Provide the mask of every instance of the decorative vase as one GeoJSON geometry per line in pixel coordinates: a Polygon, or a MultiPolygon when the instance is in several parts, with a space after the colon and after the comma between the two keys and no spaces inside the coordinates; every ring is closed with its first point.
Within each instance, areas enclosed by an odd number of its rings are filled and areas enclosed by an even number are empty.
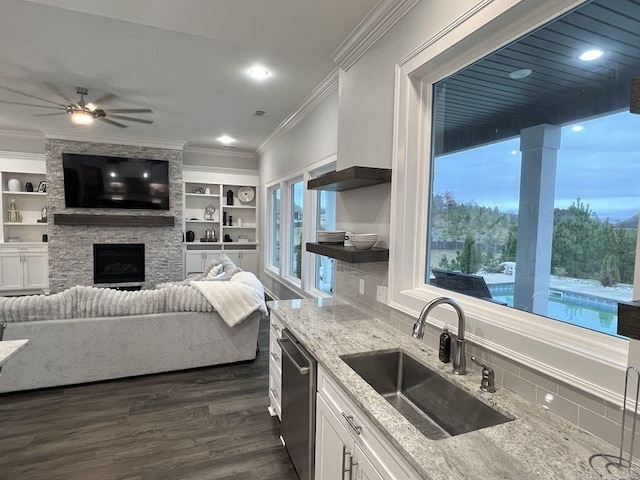
{"type": "Polygon", "coordinates": [[[28,192],[33,192],[34,190],[33,184],[31,182],[27,182],[25,185],[25,191],[28,192]]]}
{"type": "Polygon", "coordinates": [[[234,202],[234,197],[233,192],[232,190],[228,190],[226,195],[227,199],[227,205],[229,206],[233,206],[234,202]]]}
{"type": "Polygon", "coordinates": [[[18,192],[22,191],[22,181],[16,178],[12,178],[8,180],[8,190],[12,192],[18,192]]]}

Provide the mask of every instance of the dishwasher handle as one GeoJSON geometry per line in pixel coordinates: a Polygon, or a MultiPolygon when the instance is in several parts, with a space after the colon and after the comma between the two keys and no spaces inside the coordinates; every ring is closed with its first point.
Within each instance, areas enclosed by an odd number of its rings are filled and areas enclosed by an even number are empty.
{"type": "Polygon", "coordinates": [[[307,375],[310,370],[310,366],[300,366],[289,349],[292,348],[297,352],[303,355],[308,360],[307,356],[295,346],[294,342],[288,338],[284,337],[282,338],[278,338],[277,341],[286,357],[291,361],[301,375],[307,375]]]}

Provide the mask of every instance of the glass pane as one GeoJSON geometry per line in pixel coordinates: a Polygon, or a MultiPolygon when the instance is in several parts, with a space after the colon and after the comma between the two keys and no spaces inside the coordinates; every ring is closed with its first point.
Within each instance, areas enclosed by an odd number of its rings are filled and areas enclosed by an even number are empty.
{"type": "Polygon", "coordinates": [[[271,230],[271,265],[279,269],[280,241],[280,187],[272,189],[271,196],[272,221],[271,230]]]}
{"type": "Polygon", "coordinates": [[[302,237],[303,203],[303,182],[299,181],[291,185],[291,216],[290,255],[290,269],[289,274],[301,280],[302,252],[302,237]]]}
{"type": "MultiPolygon", "coordinates": [[[[316,227],[318,231],[327,230],[335,230],[336,226],[336,193],[331,191],[318,191],[317,212],[317,223],[316,227]]],[[[320,290],[330,295],[333,295],[334,277],[333,273],[334,263],[332,258],[316,255],[315,268],[316,268],[315,277],[315,287],[320,290]]]]}
{"type": "Polygon", "coordinates": [[[607,14],[600,6],[609,3],[596,0],[502,49],[434,85],[433,140],[428,257],[426,283],[611,335],[617,333],[617,302],[632,300],[640,198],[640,145],[635,139],[640,128],[640,116],[629,113],[629,93],[632,77],[640,75],[640,59],[621,66],[619,52],[624,51],[624,30],[611,26],[608,51],[593,65],[578,59],[578,51],[564,43],[562,35],[581,14],[596,18],[607,14]],[[547,59],[567,59],[550,70],[547,59]]]}

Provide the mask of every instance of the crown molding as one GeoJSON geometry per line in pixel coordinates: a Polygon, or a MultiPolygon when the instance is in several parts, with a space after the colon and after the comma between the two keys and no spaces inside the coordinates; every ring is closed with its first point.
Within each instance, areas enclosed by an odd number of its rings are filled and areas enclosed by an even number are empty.
{"type": "Polygon", "coordinates": [[[206,166],[202,165],[183,164],[183,171],[201,172],[205,172],[225,174],[233,174],[253,176],[257,176],[259,172],[254,169],[245,169],[229,167],[206,166]]]}
{"type": "Polygon", "coordinates": [[[374,44],[384,35],[407,13],[421,0],[381,0],[356,27],[354,30],[336,50],[331,57],[333,61],[339,65],[343,70],[347,70],[357,62],[369,49],[374,44]]]}
{"type": "Polygon", "coordinates": [[[184,154],[191,153],[219,158],[222,157],[242,158],[256,160],[256,155],[252,152],[238,151],[220,148],[214,148],[194,147],[184,146],[184,154]]]}
{"type": "Polygon", "coordinates": [[[32,130],[4,129],[0,129],[0,137],[5,137],[25,139],[34,140],[44,140],[44,136],[43,132],[39,131],[32,130]]]}
{"type": "Polygon", "coordinates": [[[292,129],[296,125],[308,114],[331,94],[337,90],[338,86],[338,68],[335,68],[294,110],[258,147],[255,153],[259,154],[265,151],[269,144],[274,141],[280,136],[292,129]]]}
{"type": "Polygon", "coordinates": [[[44,130],[45,139],[57,139],[61,140],[113,144],[176,150],[183,150],[186,141],[162,141],[155,139],[140,137],[117,135],[101,134],[78,132],[69,133],[68,131],[56,130],[44,130]]]}
{"type": "Polygon", "coordinates": [[[24,160],[41,161],[45,161],[45,153],[18,152],[14,151],[0,151],[0,159],[24,160]]]}

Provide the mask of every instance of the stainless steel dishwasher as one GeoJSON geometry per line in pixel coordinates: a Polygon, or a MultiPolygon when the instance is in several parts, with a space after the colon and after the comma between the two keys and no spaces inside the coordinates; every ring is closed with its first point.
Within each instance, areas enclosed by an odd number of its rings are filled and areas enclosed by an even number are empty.
{"type": "Polygon", "coordinates": [[[314,480],[315,419],[315,404],[317,363],[313,357],[297,340],[288,329],[284,329],[282,338],[277,340],[282,350],[281,419],[281,438],[287,450],[300,480],[314,480]]]}

